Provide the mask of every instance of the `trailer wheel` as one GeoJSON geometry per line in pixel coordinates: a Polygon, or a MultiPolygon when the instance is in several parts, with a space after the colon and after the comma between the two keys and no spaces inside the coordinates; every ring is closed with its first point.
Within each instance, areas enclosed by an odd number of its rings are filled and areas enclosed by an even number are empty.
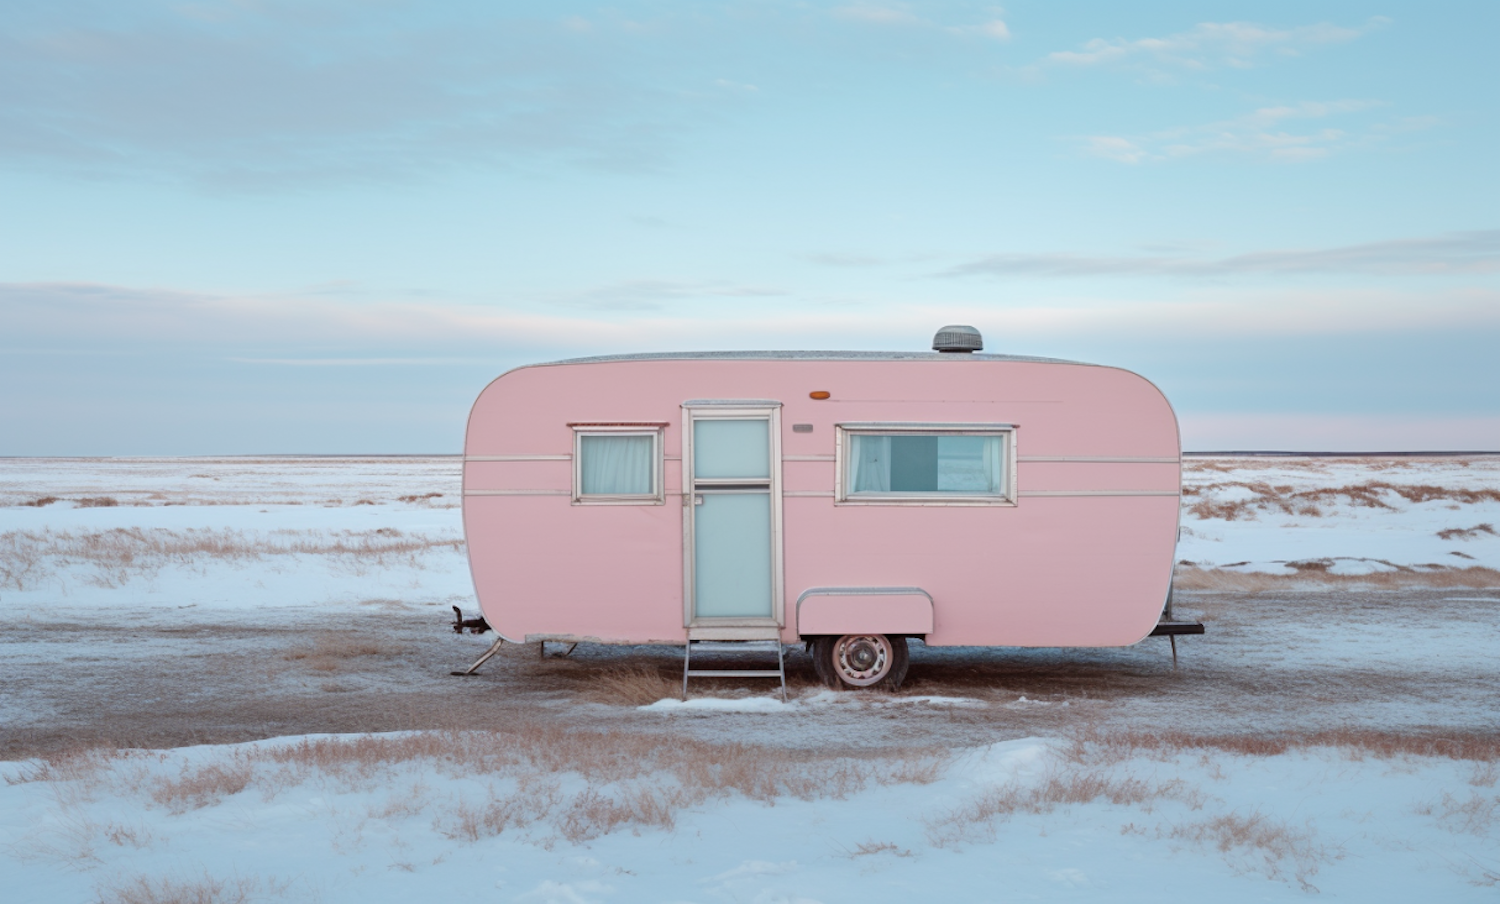
{"type": "Polygon", "coordinates": [[[815,670],[820,680],[826,685],[834,688],[899,687],[907,674],[909,663],[906,637],[874,634],[850,634],[841,636],[818,637],[813,643],[812,654],[815,670]]]}

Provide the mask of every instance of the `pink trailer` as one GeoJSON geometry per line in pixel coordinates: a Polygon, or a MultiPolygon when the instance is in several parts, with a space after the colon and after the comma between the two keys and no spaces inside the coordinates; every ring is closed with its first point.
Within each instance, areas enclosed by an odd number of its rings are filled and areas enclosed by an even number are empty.
{"type": "Polygon", "coordinates": [[[698,641],[767,641],[808,644],[820,677],[832,686],[898,685],[906,671],[908,637],[932,646],[1123,647],[1156,632],[1169,595],[1178,527],[1181,455],[1176,415],[1151,382],[1126,370],[1049,359],[979,354],[979,334],[967,326],[941,330],[931,353],[743,352],[628,355],[578,359],[516,368],[487,385],[472,408],[464,447],[463,515],[473,580],[486,623],[505,641],[682,645],[688,662],[698,641]]]}

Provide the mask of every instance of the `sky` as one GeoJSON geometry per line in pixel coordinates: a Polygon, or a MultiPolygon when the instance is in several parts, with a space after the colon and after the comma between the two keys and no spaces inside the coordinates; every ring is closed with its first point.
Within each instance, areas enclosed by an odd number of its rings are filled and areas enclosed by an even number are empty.
{"type": "Polygon", "coordinates": [[[709,349],[926,349],[942,324],[974,324],[990,350],[1125,366],[1153,380],[1175,404],[1186,449],[1341,450],[1500,449],[1500,89],[1500,4],[1373,2],[934,3],[788,2],[449,3],[388,0],[12,0],[0,7],[0,456],[459,452],[468,406],[490,378],[521,364],[592,354],[709,349]]]}

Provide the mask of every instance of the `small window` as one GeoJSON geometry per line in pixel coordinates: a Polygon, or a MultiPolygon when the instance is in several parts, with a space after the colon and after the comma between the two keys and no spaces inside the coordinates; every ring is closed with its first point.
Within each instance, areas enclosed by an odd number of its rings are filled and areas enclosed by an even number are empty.
{"type": "Polygon", "coordinates": [[[1006,425],[839,425],[840,485],[837,498],[842,502],[897,503],[1012,503],[1013,427],[1006,425]]]}
{"type": "Polygon", "coordinates": [[[583,503],[611,503],[658,504],[662,502],[661,430],[585,428],[575,428],[574,502],[583,503]]]}

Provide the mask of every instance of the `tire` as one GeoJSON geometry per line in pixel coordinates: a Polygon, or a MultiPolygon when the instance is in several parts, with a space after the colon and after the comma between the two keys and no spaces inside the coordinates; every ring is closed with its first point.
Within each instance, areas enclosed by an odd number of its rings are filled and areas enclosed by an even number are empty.
{"type": "Polygon", "coordinates": [[[871,634],[848,634],[850,635],[818,637],[812,644],[812,654],[815,671],[823,684],[836,689],[880,687],[895,689],[905,680],[909,665],[906,637],[871,634]]]}

